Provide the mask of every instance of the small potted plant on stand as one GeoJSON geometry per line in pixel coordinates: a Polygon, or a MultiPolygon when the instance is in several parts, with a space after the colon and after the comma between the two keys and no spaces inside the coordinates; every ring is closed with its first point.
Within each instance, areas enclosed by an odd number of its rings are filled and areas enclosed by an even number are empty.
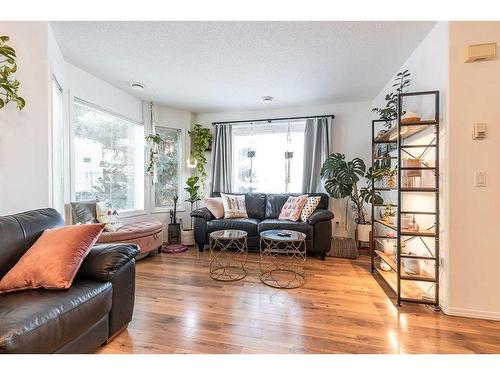
{"type": "MultiPolygon", "coordinates": [[[[199,190],[200,186],[198,185],[199,177],[195,176],[192,176],[187,179],[186,184],[188,186],[183,189],[190,195],[186,201],[191,203],[191,212],[194,206],[200,199],[199,194],[199,190]]],[[[194,246],[195,242],[192,218],[191,219],[191,229],[182,229],[181,239],[181,243],[186,246],[194,246]]]]}
{"type": "Polygon", "coordinates": [[[376,179],[371,168],[367,170],[364,161],[359,158],[355,158],[351,161],[345,161],[345,154],[336,153],[330,155],[324,163],[320,171],[321,178],[325,180],[325,188],[332,198],[340,199],[347,198],[351,202],[355,218],[357,237],[357,241],[365,242],[369,242],[369,234],[371,230],[371,223],[366,216],[364,203],[378,204],[382,204],[383,200],[379,192],[372,195],[372,179],[376,179]],[[367,186],[358,190],[358,183],[362,177],[367,178],[367,186]]]}

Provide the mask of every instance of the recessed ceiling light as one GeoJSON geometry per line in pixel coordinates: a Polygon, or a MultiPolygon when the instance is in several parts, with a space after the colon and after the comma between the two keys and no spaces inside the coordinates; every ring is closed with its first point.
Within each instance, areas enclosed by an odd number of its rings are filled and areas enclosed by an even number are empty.
{"type": "Polygon", "coordinates": [[[273,97],[269,96],[264,96],[262,99],[263,103],[267,103],[265,104],[271,103],[274,99],[273,97]]]}
{"type": "Polygon", "coordinates": [[[143,91],[145,89],[145,85],[143,83],[137,82],[131,82],[130,85],[132,89],[139,91],[143,91]]]}

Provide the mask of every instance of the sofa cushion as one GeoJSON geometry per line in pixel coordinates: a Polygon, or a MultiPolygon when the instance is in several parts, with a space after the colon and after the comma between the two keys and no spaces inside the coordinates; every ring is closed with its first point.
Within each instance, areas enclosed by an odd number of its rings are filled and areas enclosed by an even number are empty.
{"type": "Polygon", "coordinates": [[[26,252],[16,264],[0,281],[0,293],[10,292],[28,289],[69,289],[83,260],[97,240],[104,227],[104,224],[82,224],[46,229],[31,248],[26,252]]]}
{"type": "MultiPolygon", "coordinates": [[[[290,194],[267,194],[265,212],[265,219],[277,219],[283,207],[287,200],[291,196],[299,196],[303,194],[294,193],[290,194]]],[[[324,193],[311,193],[306,195],[310,196],[308,197],[318,196],[320,197],[320,201],[317,208],[322,209],[328,209],[329,201],[329,196],[324,193]]]]}
{"type": "Polygon", "coordinates": [[[208,233],[210,233],[218,230],[235,229],[242,230],[247,232],[248,236],[257,236],[257,225],[259,224],[260,220],[252,218],[239,218],[237,219],[220,219],[211,220],[207,222],[207,229],[208,233]]]}
{"type": "Polygon", "coordinates": [[[0,279],[12,268],[41,235],[45,229],[57,227],[64,225],[64,220],[60,214],[54,209],[50,208],[40,209],[7,216],[0,217],[0,279]]]}
{"type": "Polygon", "coordinates": [[[146,221],[128,224],[127,224],[122,227],[115,232],[102,232],[97,242],[100,243],[108,243],[117,241],[121,242],[138,238],[145,237],[162,232],[164,227],[162,223],[157,221],[146,221]]]}
{"type": "Polygon", "coordinates": [[[262,221],[258,225],[258,233],[260,233],[267,230],[278,229],[294,230],[306,234],[306,239],[313,239],[313,226],[303,222],[299,221],[296,222],[288,220],[267,219],[262,221]]]}
{"type": "Polygon", "coordinates": [[[0,295],[0,353],[52,353],[77,337],[97,322],[110,311],[112,302],[112,288],[111,283],[80,279],[76,279],[70,289],[62,291],[32,290],[0,295]]]}
{"type": "Polygon", "coordinates": [[[97,217],[96,206],[97,200],[90,200],[88,201],[71,202],[72,216],[73,224],[83,223],[97,223],[97,217]]]}
{"type": "MultiPolygon", "coordinates": [[[[261,220],[265,218],[266,194],[262,193],[245,193],[245,203],[248,217],[251,218],[259,219],[261,220]]],[[[215,197],[220,197],[220,193],[215,192],[211,195],[215,197]]]]}

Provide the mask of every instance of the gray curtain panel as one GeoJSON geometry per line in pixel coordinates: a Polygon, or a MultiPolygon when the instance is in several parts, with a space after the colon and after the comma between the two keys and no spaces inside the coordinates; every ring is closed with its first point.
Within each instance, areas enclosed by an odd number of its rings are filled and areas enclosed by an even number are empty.
{"type": "Polygon", "coordinates": [[[214,137],[212,149],[212,164],[213,168],[212,175],[212,192],[220,192],[229,193],[232,189],[232,175],[233,169],[232,156],[232,126],[229,124],[218,124],[214,126],[214,137]]]}
{"type": "Polygon", "coordinates": [[[320,170],[323,163],[330,153],[331,117],[321,117],[323,118],[307,119],[306,123],[304,141],[304,155],[303,174],[302,191],[306,193],[312,193],[319,192],[321,187],[320,170]]]}

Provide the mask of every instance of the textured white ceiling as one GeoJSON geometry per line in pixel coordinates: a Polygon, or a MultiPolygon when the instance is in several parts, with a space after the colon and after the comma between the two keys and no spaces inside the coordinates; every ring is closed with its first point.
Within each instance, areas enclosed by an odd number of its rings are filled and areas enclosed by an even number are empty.
{"type": "Polygon", "coordinates": [[[371,100],[397,70],[433,26],[434,22],[333,22],[53,22],[54,33],[64,55],[68,61],[112,84],[144,99],[197,112],[208,112],[255,109],[264,106],[275,107],[371,100]],[[140,94],[127,86],[129,81],[140,81],[148,87],[140,94]],[[268,95],[275,97],[273,104],[262,104],[262,97],[268,95]]]}

